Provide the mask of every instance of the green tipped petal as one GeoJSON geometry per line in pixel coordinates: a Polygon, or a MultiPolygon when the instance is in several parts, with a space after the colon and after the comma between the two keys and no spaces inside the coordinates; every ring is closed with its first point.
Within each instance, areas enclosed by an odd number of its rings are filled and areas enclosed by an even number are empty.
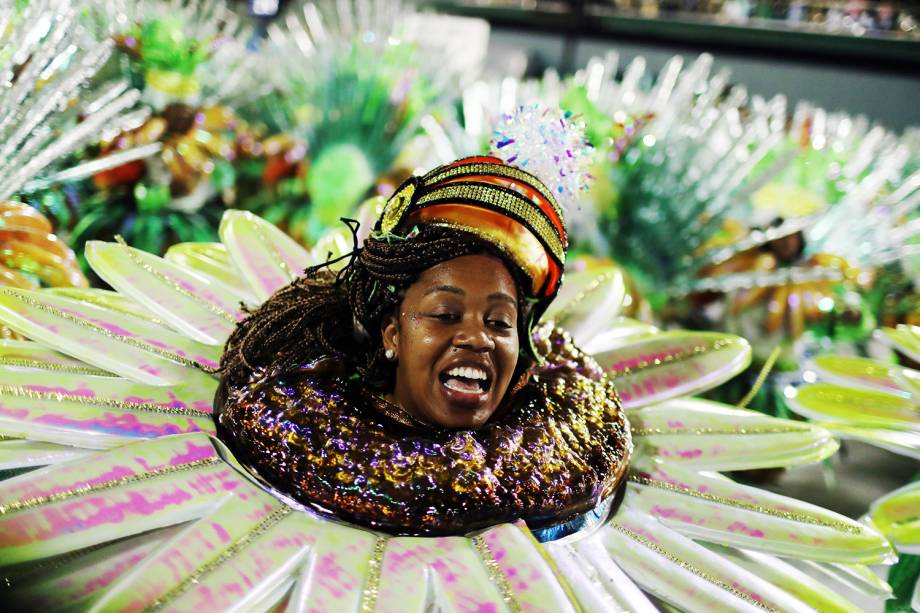
{"type": "Polygon", "coordinates": [[[111,373],[91,366],[84,362],[47,348],[40,344],[30,341],[24,341],[1,339],[0,344],[0,366],[24,368],[45,370],[49,372],[69,372],[77,374],[89,374],[101,376],[115,376],[111,373]]]}
{"type": "Polygon", "coordinates": [[[659,332],[658,328],[641,321],[624,317],[617,317],[610,323],[609,327],[586,341],[580,347],[589,354],[598,354],[615,350],[621,347],[631,344],[643,336],[649,336],[659,332]]]}
{"type": "Polygon", "coordinates": [[[628,611],[636,613],[657,613],[658,610],[636,585],[612,559],[601,543],[594,539],[583,539],[571,546],[557,542],[547,544],[546,548],[553,557],[557,567],[568,582],[583,611],[628,611]]]}
{"type": "Polygon", "coordinates": [[[42,563],[27,565],[6,573],[12,587],[4,598],[13,603],[28,603],[29,610],[86,610],[90,602],[104,593],[111,583],[128,572],[159,546],[178,532],[182,528],[175,526],[151,531],[135,537],[131,537],[97,547],[92,547],[66,555],[47,565],[42,563]]]}
{"type": "Polygon", "coordinates": [[[8,470],[31,467],[37,467],[71,460],[89,455],[92,451],[70,446],[19,439],[7,439],[0,437],[0,470],[8,470]]]}
{"type": "Polygon", "coordinates": [[[891,598],[892,594],[892,588],[888,583],[879,578],[877,574],[870,568],[864,565],[857,564],[825,563],[803,560],[790,560],[794,565],[822,578],[833,582],[872,598],[883,600],[891,598]]]}
{"type": "Polygon", "coordinates": [[[209,438],[203,433],[162,438],[127,445],[105,452],[48,467],[0,482],[0,566],[28,562],[63,554],[194,519],[229,496],[231,492],[247,483],[237,472],[222,462],[209,438]]]}
{"type": "Polygon", "coordinates": [[[832,455],[839,446],[827,430],[804,422],[772,418],[758,412],[738,409],[719,403],[695,399],[676,399],[634,411],[629,416],[636,449],[643,456],[654,457],[690,468],[705,470],[741,470],[770,467],[784,467],[820,461],[832,455]]]}
{"type": "Polygon", "coordinates": [[[235,268],[227,248],[221,243],[180,243],[169,248],[164,256],[165,259],[179,266],[215,280],[234,290],[246,304],[254,305],[258,303],[250,289],[243,281],[235,268]]]}
{"type": "Polygon", "coordinates": [[[227,338],[244,315],[239,308],[240,297],[221,283],[182,268],[164,259],[125,245],[93,241],[86,244],[86,258],[98,275],[123,295],[135,301],[171,327],[196,341],[209,345],[223,346],[227,338]]]}
{"type": "Polygon", "coordinates": [[[881,362],[867,358],[847,356],[824,355],[815,358],[806,368],[812,370],[823,380],[841,385],[863,388],[902,395],[909,397],[916,403],[920,398],[920,372],[915,370],[881,362]]]}
{"type": "MultiPolygon", "coordinates": [[[[96,449],[118,446],[134,440],[192,432],[214,433],[215,426],[211,414],[211,407],[217,384],[215,379],[202,373],[192,372],[184,384],[170,387],[144,385],[119,377],[61,371],[56,368],[27,367],[18,365],[0,365],[0,399],[4,408],[0,415],[0,435],[27,438],[31,440],[96,449]]],[[[36,447],[36,456],[31,463],[39,464],[47,449],[36,447]]]]}
{"type": "Polygon", "coordinates": [[[136,317],[147,322],[157,322],[155,315],[132,300],[122,295],[112,291],[92,288],[46,288],[46,292],[84,302],[136,317]]]}
{"type": "Polygon", "coordinates": [[[825,428],[840,438],[858,440],[895,453],[920,460],[920,431],[883,429],[833,422],[816,422],[816,424],[825,428]]]}
{"type": "Polygon", "coordinates": [[[755,574],[788,593],[815,610],[824,613],[859,613],[861,609],[841,596],[827,585],[779,558],[763,553],[726,547],[717,545],[706,546],[725,558],[755,574]]]}
{"type": "Polygon", "coordinates": [[[0,288],[0,321],[28,338],[97,367],[139,382],[154,385],[182,384],[197,367],[216,368],[222,348],[198,343],[162,326],[143,321],[133,316],[43,291],[34,291],[0,288]]]}
{"type": "Polygon", "coordinates": [[[350,229],[344,226],[340,226],[325,233],[317,242],[311,251],[312,258],[318,263],[337,260],[334,264],[330,264],[330,269],[335,270],[339,270],[348,264],[348,258],[342,258],[350,253],[354,250],[353,237],[350,229]]]}
{"type": "Polygon", "coordinates": [[[765,610],[810,612],[802,603],[757,575],[746,570],[655,521],[651,516],[624,505],[610,524],[599,531],[598,538],[614,561],[621,567],[647,592],[683,610],[692,611],[756,611],[761,613],[765,610]]]}
{"type": "Polygon", "coordinates": [[[797,413],[815,420],[841,422],[856,426],[890,429],[920,430],[920,411],[912,401],[900,395],[877,391],[822,383],[801,386],[786,393],[786,401],[790,408],[797,413]]]}
{"type": "Polygon", "coordinates": [[[874,332],[874,338],[894,349],[903,353],[916,362],[920,362],[920,329],[916,326],[902,324],[894,328],[880,328],[874,332]]]}
{"type": "Polygon", "coordinates": [[[741,485],[723,477],[700,474],[676,465],[659,462],[652,464],[641,462],[632,469],[627,497],[635,507],[654,516],[667,525],[695,539],[789,557],[796,557],[821,561],[870,564],[890,561],[895,557],[889,542],[874,529],[823,508],[749,486],[741,485]]]}
{"type": "Polygon", "coordinates": [[[915,555],[920,554],[920,481],[916,481],[891,492],[874,502],[870,507],[869,516],[873,525],[889,538],[899,551],[915,555]]]}

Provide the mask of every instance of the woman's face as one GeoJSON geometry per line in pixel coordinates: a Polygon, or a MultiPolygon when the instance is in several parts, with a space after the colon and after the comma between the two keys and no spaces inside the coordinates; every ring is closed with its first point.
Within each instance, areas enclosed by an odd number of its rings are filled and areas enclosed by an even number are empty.
{"type": "Polygon", "coordinates": [[[512,276],[502,260],[490,255],[467,255],[443,262],[425,271],[406,292],[398,313],[384,322],[382,330],[385,349],[395,351],[397,363],[395,387],[389,399],[417,418],[427,423],[450,428],[476,428],[482,426],[494,413],[507,390],[517,363],[519,349],[517,291],[512,276]]]}

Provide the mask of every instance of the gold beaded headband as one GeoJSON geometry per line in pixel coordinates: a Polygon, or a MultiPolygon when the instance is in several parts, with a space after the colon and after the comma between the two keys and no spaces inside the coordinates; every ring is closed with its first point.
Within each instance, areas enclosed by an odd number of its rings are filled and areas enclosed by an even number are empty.
{"type": "Polygon", "coordinates": [[[378,234],[408,233],[416,225],[442,225],[468,232],[497,247],[524,273],[530,282],[526,293],[539,304],[534,315],[539,316],[555,295],[561,282],[567,246],[567,237],[561,209],[552,194],[538,178],[497,158],[485,156],[462,159],[435,169],[421,177],[413,177],[406,181],[388,201],[376,228],[378,234]]]}

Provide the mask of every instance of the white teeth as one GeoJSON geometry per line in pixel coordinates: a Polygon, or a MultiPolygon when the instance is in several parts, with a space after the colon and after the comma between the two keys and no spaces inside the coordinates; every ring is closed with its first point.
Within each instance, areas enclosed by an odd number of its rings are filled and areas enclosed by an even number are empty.
{"type": "Polygon", "coordinates": [[[449,376],[463,377],[464,378],[470,379],[487,380],[487,373],[482,369],[471,367],[454,367],[446,373],[449,376]]]}

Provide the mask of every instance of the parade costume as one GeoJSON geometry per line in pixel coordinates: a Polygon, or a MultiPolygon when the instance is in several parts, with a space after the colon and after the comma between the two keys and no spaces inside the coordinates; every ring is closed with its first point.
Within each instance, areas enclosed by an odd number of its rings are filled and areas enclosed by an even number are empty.
{"type": "MultiPolygon", "coordinates": [[[[858,565],[891,560],[890,544],[876,531],[825,509],[743,486],[710,471],[797,464],[827,458],[837,448],[827,431],[683,396],[716,385],[741,370],[750,358],[743,339],[716,333],[642,331],[642,335],[608,334],[616,330],[616,306],[601,315],[583,307],[623,299],[622,278],[610,270],[579,276],[551,304],[564,262],[564,228],[531,233],[544,251],[543,265],[526,274],[533,312],[575,330],[574,340],[546,324],[535,327],[533,347],[523,347],[541,360],[513,394],[521,402],[479,431],[442,431],[387,415],[386,404],[359,379],[314,379],[315,373],[254,371],[252,382],[233,380],[217,428],[211,415],[223,342],[254,307],[318,262],[276,228],[248,213],[227,212],[221,230],[222,243],[175,246],[163,259],[120,244],[89,243],[86,259],[117,290],[0,290],[0,320],[33,342],[5,342],[0,356],[0,431],[3,469],[45,466],[0,482],[0,560],[11,602],[92,610],[216,610],[406,611],[432,606],[447,610],[654,610],[637,587],[686,610],[856,610],[832,590],[773,556],[858,565]],[[436,494],[427,499],[418,486],[427,474],[436,494]],[[593,358],[575,348],[590,343],[593,358]]],[[[386,206],[377,232],[404,232],[398,220],[472,226],[516,267],[496,233],[510,237],[560,213],[524,186],[475,170],[476,196],[452,201],[506,214],[488,194],[506,194],[516,224],[495,225],[496,217],[461,216],[446,198],[456,199],[456,177],[411,180],[386,206]],[[419,221],[422,199],[445,188],[444,215],[419,221]]]]}
{"type": "MultiPolygon", "coordinates": [[[[218,421],[220,434],[241,460],[252,465],[258,474],[303,503],[357,523],[405,534],[456,534],[514,519],[526,519],[535,527],[562,523],[610,498],[624,477],[631,445],[628,428],[614,388],[596,363],[576,348],[564,333],[546,326],[535,334],[531,326],[556,294],[564,263],[566,236],[561,209],[545,186],[530,174],[489,156],[457,161],[409,181],[389,200],[376,227],[349,265],[332,278],[316,281],[352,294],[352,269],[370,267],[369,242],[400,242],[404,250],[392,257],[394,267],[408,250],[423,249],[419,227],[447,229],[439,238],[445,260],[489,247],[520,272],[526,300],[521,336],[540,348],[525,342],[525,352],[535,352],[539,359],[505,400],[506,408],[479,431],[450,431],[418,421],[368,390],[367,371],[358,383],[350,382],[347,366],[341,363],[342,376],[320,377],[303,367],[319,359],[336,360],[325,348],[312,351],[300,343],[290,350],[299,353],[293,367],[253,375],[246,381],[227,373],[230,388],[218,421]]],[[[254,317],[277,322],[279,307],[269,300],[254,317]]],[[[372,294],[382,291],[397,293],[398,288],[376,289],[388,279],[373,275],[372,294]]],[[[310,326],[327,324],[336,313],[320,313],[310,326]]],[[[250,355],[245,373],[264,366],[250,355]]],[[[377,321],[359,321],[354,328],[380,327],[377,321]]],[[[247,342],[232,336],[228,347],[247,342]]],[[[331,324],[348,328],[351,318],[331,324]]],[[[284,336],[301,336],[294,330],[286,330],[284,336]]],[[[438,263],[434,254],[424,267],[438,263]]],[[[266,358],[277,360],[274,347],[266,358]]],[[[357,299],[363,302],[373,299],[360,294],[357,299]]],[[[320,276],[323,267],[307,275],[320,276]]]]}
{"type": "MultiPolygon", "coordinates": [[[[0,322],[31,341],[0,341],[0,592],[5,610],[505,611],[656,610],[638,587],[673,606],[689,610],[857,610],[835,591],[841,582],[877,596],[883,592],[863,564],[890,561],[893,549],[876,530],[816,507],[735,483],[715,472],[815,462],[833,454],[837,444],[825,429],[685,397],[722,383],[746,365],[751,348],[739,337],[713,333],[665,332],[618,317],[625,295],[622,276],[612,267],[567,274],[561,287],[565,243],[560,212],[536,182],[498,185],[480,170],[461,176],[450,166],[407,182],[387,208],[378,231],[408,236],[398,221],[465,227],[524,275],[531,307],[521,327],[534,334],[528,357],[538,360],[531,378],[514,389],[512,408],[478,431],[441,431],[413,422],[353,376],[339,381],[309,371],[259,371],[262,381],[238,381],[216,424],[212,408],[225,341],[257,307],[328,257],[323,242],[309,254],[278,229],[249,213],[227,212],[220,229],[221,243],[176,245],[162,259],[121,244],[90,242],[85,257],[115,292],[93,289],[0,289],[0,322]],[[824,586],[779,557],[798,560],[832,579],[824,586]],[[477,184],[475,193],[463,194],[458,182],[477,184]]],[[[120,133],[146,117],[129,112],[141,95],[125,84],[84,105],[80,124],[51,141],[37,111],[74,96],[81,82],[103,64],[112,44],[81,45],[76,9],[57,12],[49,28],[42,24],[52,2],[32,3],[1,62],[17,83],[11,93],[32,92],[33,97],[5,96],[0,197],[20,193],[44,166],[107,127],[120,133]],[[80,70],[54,85],[55,45],[68,48],[80,70]]],[[[527,152],[547,145],[545,133],[530,140],[499,138],[509,176],[528,168],[527,152]]],[[[880,502],[873,517],[879,528],[903,527],[905,515],[899,501],[910,489],[880,502]]],[[[897,544],[915,543],[915,535],[898,529],[897,544]]],[[[106,171],[95,159],[81,170],[106,171]]],[[[574,151],[556,145],[563,163],[574,151]]],[[[226,84],[224,71],[208,73],[226,84]]]]}

